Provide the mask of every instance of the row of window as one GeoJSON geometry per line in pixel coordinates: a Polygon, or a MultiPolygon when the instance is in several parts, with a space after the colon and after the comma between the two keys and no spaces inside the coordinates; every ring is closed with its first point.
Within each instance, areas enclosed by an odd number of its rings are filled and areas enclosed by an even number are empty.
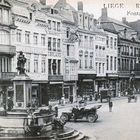
{"type": "MultiPolygon", "coordinates": [[[[31,42],[31,33],[29,31],[25,31],[25,44],[30,44],[31,42]]],[[[16,38],[17,42],[21,42],[20,43],[22,42],[22,37],[23,33],[22,35],[22,30],[17,30],[16,34],[16,38]]],[[[38,45],[39,43],[39,34],[37,33],[33,33],[33,43],[34,45],[38,45]]],[[[45,46],[46,42],[46,38],[45,34],[41,34],[41,45],[44,46],[45,46]]]]}
{"type": "Polygon", "coordinates": [[[112,70],[116,71],[117,69],[117,58],[112,56],[107,56],[106,61],[106,69],[112,71],[112,70]]]}
{"type": "MultiPolygon", "coordinates": [[[[128,71],[133,70],[135,65],[137,62],[137,60],[135,59],[127,59],[123,58],[125,59],[118,59],[118,68],[119,72],[120,70],[124,71],[128,71]]],[[[139,63],[139,62],[138,61],[138,63],[139,63]]]]}
{"type": "Polygon", "coordinates": [[[96,45],[96,50],[105,50],[105,46],[100,46],[96,45]]]}
{"type": "Polygon", "coordinates": [[[56,39],[56,38],[49,37],[48,40],[48,50],[53,51],[61,51],[60,45],[61,41],[60,39],[56,39]]]}
{"type": "Polygon", "coordinates": [[[100,63],[96,62],[96,73],[99,74],[104,74],[105,72],[105,63],[100,63]]]}
{"type": "Polygon", "coordinates": [[[79,36],[79,46],[84,47],[82,46],[89,47],[87,46],[92,47],[93,47],[94,43],[93,45],[93,37],[86,36],[80,35],[79,36]]]}
{"type": "MultiPolygon", "coordinates": [[[[34,73],[38,73],[39,71],[39,64],[38,60],[34,60],[34,71],[33,69],[34,73]]],[[[44,73],[46,72],[46,62],[47,61],[43,60],[41,62],[41,72],[44,73]]],[[[26,70],[27,72],[31,72],[31,63],[30,59],[27,59],[26,66],[26,70]]]]}
{"type": "MultiPolygon", "coordinates": [[[[48,37],[48,50],[57,51],[55,50],[60,51],[61,49],[60,48],[61,40],[56,38],[48,37]]],[[[26,44],[30,44],[31,43],[30,38],[31,35],[30,32],[26,31],[25,34],[25,42],[26,44]]],[[[38,45],[39,41],[39,34],[38,33],[34,33],[33,36],[33,41],[34,45],[38,45]]],[[[22,31],[21,30],[17,30],[17,34],[16,32],[17,38],[17,42],[21,42],[22,40],[22,33],[21,35],[22,31]]],[[[41,45],[44,46],[46,45],[46,38],[45,34],[41,34],[41,45]]]]}
{"type": "Polygon", "coordinates": [[[115,50],[117,47],[117,38],[115,38],[107,36],[106,41],[107,47],[113,48],[113,46],[115,50]]]}
{"type": "Polygon", "coordinates": [[[118,49],[118,53],[122,53],[120,54],[124,55],[136,56],[140,56],[140,48],[132,47],[133,46],[130,47],[126,45],[122,45],[124,46],[121,46],[121,51],[119,47],[118,49]]]}
{"type": "Polygon", "coordinates": [[[88,60],[88,56],[82,57],[84,56],[79,56],[79,68],[82,69],[82,68],[89,69],[87,68],[92,69],[93,67],[93,57],[90,57],[88,60]]]}
{"type": "Polygon", "coordinates": [[[59,22],[48,20],[48,28],[49,30],[60,31],[60,22],[59,22]]]}

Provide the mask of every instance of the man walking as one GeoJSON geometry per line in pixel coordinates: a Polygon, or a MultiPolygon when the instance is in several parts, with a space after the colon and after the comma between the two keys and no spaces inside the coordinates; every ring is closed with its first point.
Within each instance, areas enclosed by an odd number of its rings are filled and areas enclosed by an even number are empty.
{"type": "Polygon", "coordinates": [[[113,103],[110,99],[109,102],[109,112],[112,112],[113,103]]]}

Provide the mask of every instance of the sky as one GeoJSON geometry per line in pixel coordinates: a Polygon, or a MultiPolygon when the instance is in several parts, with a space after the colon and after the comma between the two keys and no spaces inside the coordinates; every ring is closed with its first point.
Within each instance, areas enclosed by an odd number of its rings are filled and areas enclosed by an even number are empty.
{"type": "MultiPolygon", "coordinates": [[[[101,13],[101,8],[103,8],[105,4],[108,9],[108,16],[110,17],[121,21],[122,19],[122,17],[126,17],[127,21],[133,21],[140,20],[140,4],[140,0],[67,0],[67,4],[68,3],[71,5],[77,10],[77,2],[79,1],[83,1],[84,8],[84,12],[89,12],[87,13],[93,14],[96,19],[100,17],[101,13]],[[120,7],[116,7],[112,8],[107,6],[111,4],[115,4],[113,5],[118,4],[118,5],[122,4],[123,6],[123,8],[119,6],[120,7]],[[139,6],[139,8],[136,8],[136,4],[138,4],[139,6]]],[[[46,0],[46,3],[49,5],[53,5],[59,0],[46,0]]]]}

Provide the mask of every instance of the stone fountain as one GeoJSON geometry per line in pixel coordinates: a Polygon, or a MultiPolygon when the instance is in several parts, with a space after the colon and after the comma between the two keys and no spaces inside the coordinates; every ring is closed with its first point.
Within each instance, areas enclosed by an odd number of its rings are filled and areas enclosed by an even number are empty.
{"type": "Polygon", "coordinates": [[[32,90],[31,92],[32,86],[32,81],[29,76],[25,73],[25,69],[24,67],[26,62],[26,58],[24,56],[23,52],[20,52],[18,58],[17,65],[18,75],[13,79],[14,91],[13,103],[13,107],[12,111],[4,113],[4,115],[0,117],[0,140],[52,140],[70,140],[68,139],[75,140],[84,140],[85,138],[83,134],[71,128],[64,127],[62,122],[59,118],[55,118],[55,112],[47,107],[43,110],[39,109],[35,111],[35,109],[31,108],[27,108],[28,105],[32,106],[32,90]]]}

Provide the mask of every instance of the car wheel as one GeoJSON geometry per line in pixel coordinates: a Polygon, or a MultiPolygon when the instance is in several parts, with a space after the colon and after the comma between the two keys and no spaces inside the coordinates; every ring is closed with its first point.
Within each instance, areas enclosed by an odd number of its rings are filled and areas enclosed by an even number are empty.
{"type": "Polygon", "coordinates": [[[62,114],[60,117],[61,120],[65,122],[66,122],[70,119],[69,118],[67,114],[62,114]]]}
{"type": "Polygon", "coordinates": [[[95,122],[96,122],[98,118],[98,114],[95,114],[96,120],[95,118],[95,122]]]}
{"type": "Polygon", "coordinates": [[[97,116],[93,114],[89,114],[88,117],[88,122],[92,123],[96,121],[97,116]]]}

